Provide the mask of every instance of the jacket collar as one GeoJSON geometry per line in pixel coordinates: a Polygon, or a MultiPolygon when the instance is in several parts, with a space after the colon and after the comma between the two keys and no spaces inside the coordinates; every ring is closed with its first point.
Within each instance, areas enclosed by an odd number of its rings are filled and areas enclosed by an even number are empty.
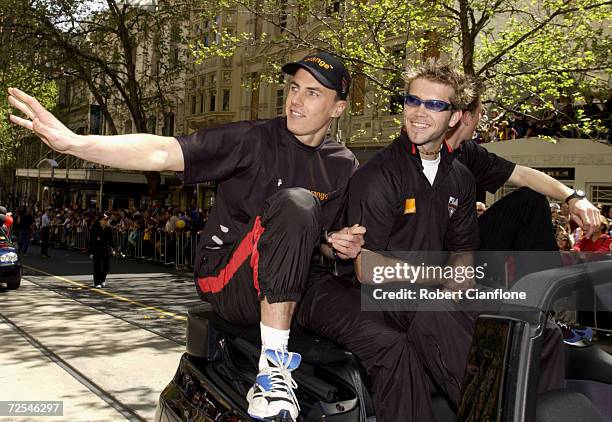
{"type": "MultiPolygon", "coordinates": [[[[418,151],[417,145],[411,142],[404,128],[402,128],[400,136],[400,142],[403,148],[402,149],[407,152],[408,156],[416,162],[418,163],[419,168],[423,168],[421,156],[418,151]]],[[[450,170],[452,162],[455,158],[453,151],[449,144],[444,139],[443,146],[440,152],[440,165],[439,169],[446,173],[450,170]]]]}

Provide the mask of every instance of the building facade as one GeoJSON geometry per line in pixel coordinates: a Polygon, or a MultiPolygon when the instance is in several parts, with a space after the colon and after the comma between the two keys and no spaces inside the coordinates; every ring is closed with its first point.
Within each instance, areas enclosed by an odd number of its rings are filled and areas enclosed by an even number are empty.
{"type": "MultiPolygon", "coordinates": [[[[187,25],[178,25],[170,31],[171,37],[179,41],[170,42],[165,57],[152,45],[158,40],[153,33],[149,41],[138,45],[135,52],[137,73],[143,90],[155,99],[156,80],[163,77],[164,70],[185,63],[167,89],[163,101],[147,106],[147,133],[175,136],[233,121],[268,118],[283,115],[288,78],[268,60],[271,47],[255,42],[242,44],[230,56],[198,59],[191,53],[191,45],[209,46],[220,41],[215,29],[221,29],[232,34],[251,34],[256,42],[263,34],[277,35],[293,25],[307,25],[311,23],[297,21],[291,6],[287,6],[285,20],[273,24],[244,9],[226,9],[215,17],[204,17],[196,10],[192,11],[187,25]]],[[[148,201],[146,182],[142,173],[110,169],[65,156],[46,149],[39,142],[30,148],[29,161],[17,169],[17,187],[25,196],[45,204],[63,201],[85,206],[96,205],[122,207],[142,205],[148,201]],[[46,158],[56,161],[58,168],[48,168],[46,158]]],[[[561,140],[556,145],[540,140],[526,139],[485,145],[491,150],[518,163],[545,170],[569,185],[584,188],[594,201],[611,203],[612,174],[606,168],[612,161],[612,151],[605,145],[583,140],[561,140]]],[[[377,100],[386,107],[368,107],[366,99],[370,91],[366,78],[357,74],[353,79],[349,100],[349,111],[331,125],[330,135],[350,147],[362,163],[377,149],[388,144],[400,130],[402,118],[402,105],[396,94],[377,100]]],[[[84,84],[76,80],[61,81],[59,104],[61,121],[78,133],[111,133],[95,99],[84,84]]],[[[215,182],[183,187],[173,173],[162,174],[163,194],[167,205],[186,206],[195,201],[201,209],[209,208],[214,204],[215,182]]],[[[138,131],[126,106],[117,95],[110,94],[109,109],[120,135],[138,131]]],[[[286,48],[281,52],[285,62],[298,60],[311,50],[286,48]]],[[[389,38],[390,46],[398,44],[397,56],[406,61],[406,54],[401,49],[402,40],[389,38]]],[[[344,2],[331,1],[327,7],[332,12],[340,10],[344,2]]],[[[440,55],[434,48],[427,54],[440,55]]],[[[511,188],[504,188],[498,196],[508,192],[511,188]]],[[[149,1],[146,7],[153,7],[157,3],[149,1]]],[[[498,197],[488,197],[486,201],[490,203],[498,197]]],[[[398,92],[403,83],[398,79],[398,92]]]]}

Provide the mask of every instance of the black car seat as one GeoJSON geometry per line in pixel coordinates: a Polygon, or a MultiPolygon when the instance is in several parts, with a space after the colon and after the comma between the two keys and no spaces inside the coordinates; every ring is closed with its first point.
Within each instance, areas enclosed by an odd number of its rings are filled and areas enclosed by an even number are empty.
{"type": "MultiPolygon", "coordinates": [[[[302,365],[293,375],[300,387],[297,392],[301,405],[306,409],[304,422],[323,420],[335,422],[356,422],[375,421],[373,404],[367,385],[365,372],[358,360],[352,353],[333,341],[314,335],[299,327],[292,327],[289,345],[290,350],[300,353],[302,357],[302,365]]],[[[256,367],[260,352],[260,335],[259,326],[240,326],[229,323],[210,310],[210,305],[203,303],[190,308],[188,312],[187,337],[187,352],[190,356],[206,359],[211,362],[217,362],[219,371],[224,377],[235,393],[236,401],[243,400],[247,390],[256,376],[256,367]]],[[[432,384],[432,402],[438,422],[451,422],[456,420],[455,413],[444,398],[436,393],[432,384]]]]}

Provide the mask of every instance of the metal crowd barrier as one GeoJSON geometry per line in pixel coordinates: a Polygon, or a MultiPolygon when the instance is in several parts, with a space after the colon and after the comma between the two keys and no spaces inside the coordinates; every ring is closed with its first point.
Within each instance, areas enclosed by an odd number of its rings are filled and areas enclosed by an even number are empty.
{"type": "MultiPolygon", "coordinates": [[[[179,270],[193,270],[197,246],[200,237],[200,233],[178,231],[173,233],[169,233],[157,228],[148,228],[149,236],[145,235],[145,230],[141,229],[135,230],[128,230],[112,227],[112,246],[116,254],[116,258],[123,259],[138,259],[156,262],[166,265],[172,265],[179,270]]],[[[50,230],[49,246],[54,248],[73,249],[88,253],[89,241],[89,227],[77,225],[69,228],[61,226],[52,226],[50,230]]],[[[33,239],[40,238],[38,228],[33,234],[33,239]]]]}

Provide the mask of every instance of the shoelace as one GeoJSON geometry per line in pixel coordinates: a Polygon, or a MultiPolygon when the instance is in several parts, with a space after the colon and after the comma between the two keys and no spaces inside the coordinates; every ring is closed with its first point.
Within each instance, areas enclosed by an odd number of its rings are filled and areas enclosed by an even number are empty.
{"type": "MultiPolygon", "coordinates": [[[[289,358],[288,352],[281,350],[276,349],[275,352],[276,361],[274,365],[270,367],[271,371],[274,373],[278,372],[284,382],[283,386],[289,386],[288,392],[291,400],[298,410],[299,412],[300,407],[295,394],[294,389],[297,389],[297,383],[294,381],[288,368],[291,362],[289,358]],[[285,353],[287,353],[287,359],[286,363],[283,362],[283,358],[285,353]]],[[[272,389],[274,390],[275,384],[280,384],[280,380],[275,380],[271,378],[272,389]]]]}

